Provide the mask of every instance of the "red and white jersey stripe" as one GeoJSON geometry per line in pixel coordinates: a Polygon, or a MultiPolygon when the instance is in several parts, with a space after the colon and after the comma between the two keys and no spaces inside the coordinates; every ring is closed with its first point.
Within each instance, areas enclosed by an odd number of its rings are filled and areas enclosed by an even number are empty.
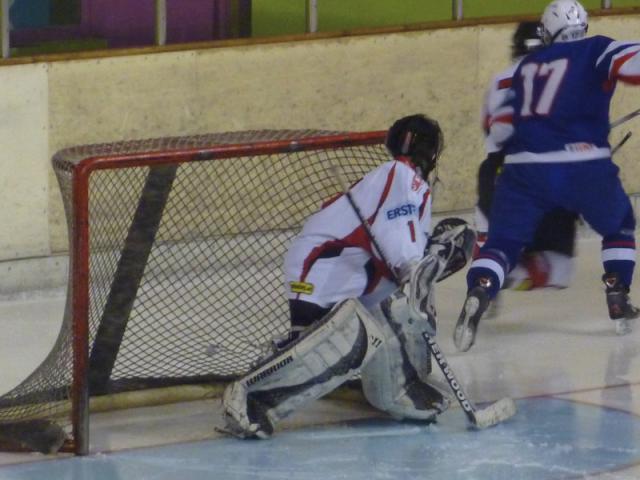
{"type": "MultiPolygon", "coordinates": [[[[370,240],[358,216],[344,194],[340,194],[324,203],[320,209],[308,218],[299,235],[295,238],[286,255],[284,265],[285,285],[289,298],[305,300],[323,306],[328,306],[346,298],[358,298],[369,295],[385,297],[397,287],[391,282],[392,275],[370,240]]],[[[420,260],[423,256],[431,226],[431,198],[429,185],[424,181],[408,159],[402,158],[385,163],[368,174],[350,188],[351,197],[370,227],[371,231],[395,275],[402,275],[413,261],[420,260]]]]}
{"type": "Polygon", "coordinates": [[[493,135],[489,135],[492,125],[496,122],[501,121],[500,116],[500,109],[503,108],[506,102],[508,93],[512,83],[512,78],[519,61],[518,61],[492,78],[490,85],[485,94],[482,110],[482,127],[485,134],[485,149],[487,154],[500,151],[501,147],[499,139],[495,138],[495,128],[493,135]]]}

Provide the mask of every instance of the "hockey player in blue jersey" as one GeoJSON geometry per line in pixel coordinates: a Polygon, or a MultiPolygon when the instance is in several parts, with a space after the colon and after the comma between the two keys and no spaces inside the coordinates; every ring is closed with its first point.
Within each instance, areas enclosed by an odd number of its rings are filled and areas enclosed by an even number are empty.
{"type": "MultiPolygon", "coordinates": [[[[573,278],[576,228],[577,215],[562,208],[556,208],[545,215],[537,228],[533,239],[523,251],[517,265],[509,272],[504,287],[519,290],[550,287],[557,288],[567,288],[573,278]]],[[[477,187],[478,197],[474,217],[477,234],[477,251],[486,242],[496,178],[502,168],[504,161],[504,153],[501,145],[496,145],[489,132],[489,124],[497,109],[501,107],[509,93],[513,75],[518,65],[526,55],[543,47],[543,43],[539,30],[539,22],[524,21],[519,23],[513,34],[511,49],[512,64],[507,68],[493,77],[486,92],[482,110],[482,126],[486,137],[485,148],[487,156],[479,166],[477,187]]],[[[498,296],[493,301],[493,310],[497,312],[498,296]]]]}
{"type": "Polygon", "coordinates": [[[620,42],[604,36],[586,37],[588,25],[586,10],[576,0],[555,0],[548,5],[541,18],[541,29],[545,47],[525,57],[514,73],[510,94],[504,105],[497,109],[490,121],[490,134],[505,150],[505,164],[496,186],[487,241],[473,262],[467,274],[468,293],[454,332],[454,342],[459,351],[466,351],[473,345],[481,316],[503,285],[507,273],[514,267],[523,248],[531,242],[537,225],[546,213],[558,207],[579,213],[602,238],[603,279],[609,316],[615,323],[617,334],[630,332],[630,323],[640,312],[630,301],[629,294],[635,263],[635,220],[630,201],[622,186],[616,165],[612,162],[609,141],[609,106],[617,81],[640,85],[640,42],[620,42]]]}

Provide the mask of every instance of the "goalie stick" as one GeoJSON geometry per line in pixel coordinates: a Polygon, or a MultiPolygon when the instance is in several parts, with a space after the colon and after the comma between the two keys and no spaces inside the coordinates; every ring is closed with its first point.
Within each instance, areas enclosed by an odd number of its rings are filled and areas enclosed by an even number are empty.
{"type": "MultiPolygon", "coordinates": [[[[422,335],[430,352],[435,359],[455,397],[462,408],[471,426],[475,428],[482,429],[495,425],[512,417],[516,412],[516,407],[513,399],[506,397],[495,402],[482,409],[478,409],[467,396],[448,363],[445,357],[434,338],[424,331],[422,335]]],[[[367,236],[381,259],[389,270],[396,285],[400,287],[400,282],[397,276],[377,242],[368,224],[354,200],[339,167],[332,165],[331,170],[338,181],[344,194],[363,227],[367,236]]]]}
{"type": "Polygon", "coordinates": [[[442,371],[450,387],[454,393],[466,416],[470,424],[474,427],[479,429],[483,429],[494,425],[510,418],[516,413],[516,407],[514,401],[508,397],[503,398],[482,409],[478,409],[465,393],[461,385],[457,380],[447,361],[435,340],[425,332],[422,333],[423,337],[435,359],[442,371]]]}

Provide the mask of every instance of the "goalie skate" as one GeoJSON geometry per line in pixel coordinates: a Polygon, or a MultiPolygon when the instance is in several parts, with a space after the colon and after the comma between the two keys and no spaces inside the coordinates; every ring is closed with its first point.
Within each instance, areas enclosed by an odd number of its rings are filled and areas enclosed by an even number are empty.
{"type": "Polygon", "coordinates": [[[224,411],[223,412],[224,426],[215,428],[220,432],[230,434],[239,438],[252,438],[267,439],[273,434],[273,426],[266,413],[266,409],[261,405],[248,396],[247,388],[239,382],[235,382],[225,390],[223,398],[224,411]]]}

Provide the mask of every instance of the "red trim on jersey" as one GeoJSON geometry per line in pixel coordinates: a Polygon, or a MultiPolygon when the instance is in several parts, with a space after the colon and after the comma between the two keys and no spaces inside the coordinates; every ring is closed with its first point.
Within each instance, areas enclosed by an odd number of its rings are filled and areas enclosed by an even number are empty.
{"type": "Polygon", "coordinates": [[[602,87],[604,92],[610,92],[614,90],[617,84],[617,79],[615,80],[608,80],[604,81],[602,87]]]}
{"type": "MultiPolygon", "coordinates": [[[[390,270],[388,265],[381,259],[377,258],[373,253],[371,242],[369,240],[367,250],[371,255],[375,267],[373,279],[368,287],[372,290],[377,285],[382,277],[393,279],[394,275],[390,270]]],[[[396,169],[397,164],[394,164],[389,172],[386,183],[381,195],[375,211],[368,220],[368,224],[372,226],[383,204],[388,196],[395,177],[396,169]]],[[[408,165],[415,171],[415,166],[410,161],[409,157],[398,157],[400,162],[408,165]]],[[[365,236],[366,232],[362,229],[365,236]]]]}
{"type": "Polygon", "coordinates": [[[506,89],[511,88],[512,84],[512,77],[507,77],[509,78],[504,78],[499,80],[497,86],[498,90],[506,89]]]}
{"type": "Polygon", "coordinates": [[[323,209],[334,203],[336,201],[341,197],[343,196],[343,192],[339,192],[334,195],[326,200],[321,204],[321,209],[323,209]]]}
{"type": "Polygon", "coordinates": [[[414,223],[411,219],[409,222],[408,220],[408,226],[410,231],[410,235],[412,243],[415,243],[416,241],[416,237],[414,223]]]}
{"type": "MultiPolygon", "coordinates": [[[[379,282],[382,277],[393,278],[393,275],[389,268],[383,260],[376,257],[373,253],[372,245],[367,236],[367,250],[370,254],[374,263],[374,274],[373,279],[369,286],[372,290],[379,282]]],[[[396,164],[394,164],[389,172],[385,186],[382,192],[377,206],[374,212],[367,221],[370,226],[372,226],[383,204],[388,196],[395,177],[396,169],[396,164]]],[[[413,166],[408,159],[408,157],[404,157],[409,161],[409,165],[413,166]]],[[[366,232],[362,227],[362,231],[366,236],[366,232]]],[[[400,161],[401,163],[405,163],[404,161],[400,161]]]]}
{"type": "Polygon", "coordinates": [[[636,245],[635,240],[615,240],[611,241],[603,242],[603,250],[605,249],[618,248],[622,248],[635,249],[636,245]]]}
{"type": "MultiPolygon", "coordinates": [[[[321,209],[323,209],[327,207],[336,201],[344,195],[344,192],[339,192],[334,195],[326,200],[321,204],[321,209]]],[[[349,187],[351,189],[361,181],[363,179],[360,179],[355,182],[349,187]]]]}
{"type": "MultiPolygon", "coordinates": [[[[411,160],[411,156],[398,156],[394,158],[396,161],[401,163],[409,167],[413,170],[415,171],[416,167],[411,160]]],[[[394,167],[392,168],[395,168],[395,164],[394,167]]]]}
{"type": "Polygon", "coordinates": [[[482,128],[486,135],[487,134],[489,133],[491,116],[489,114],[485,114],[482,123],[482,128]]]}
{"type": "Polygon", "coordinates": [[[619,76],[618,79],[624,83],[634,85],[640,85],[640,75],[637,75],[633,76],[629,75],[627,76],[619,76]]]}
{"type": "Polygon", "coordinates": [[[308,274],[316,260],[322,255],[322,253],[331,248],[340,248],[345,247],[344,241],[339,239],[326,242],[314,248],[303,262],[303,269],[300,277],[300,281],[305,281],[308,274]]]}
{"type": "Polygon", "coordinates": [[[421,204],[419,208],[419,219],[422,219],[425,211],[426,209],[428,199],[431,193],[431,189],[427,189],[427,190],[423,196],[423,199],[421,204]]]}
{"type": "Polygon", "coordinates": [[[492,117],[490,120],[490,125],[497,123],[513,124],[513,113],[507,113],[492,117]]]}
{"type": "Polygon", "coordinates": [[[614,60],[612,65],[611,70],[610,78],[616,78],[625,83],[637,85],[640,84],[640,75],[621,75],[619,72],[623,65],[631,58],[635,56],[639,52],[635,52],[631,52],[620,57],[614,60]]]}
{"type": "MultiPolygon", "coordinates": [[[[391,272],[384,262],[373,255],[373,247],[366,231],[363,225],[360,225],[349,234],[341,239],[332,240],[319,245],[313,249],[304,261],[300,281],[305,281],[308,274],[316,261],[327,249],[334,248],[339,248],[356,247],[361,248],[368,252],[372,259],[375,269],[373,286],[377,285],[383,276],[393,278],[391,272]]],[[[384,202],[388,196],[395,177],[395,171],[396,165],[394,164],[389,173],[377,206],[374,212],[366,221],[370,227],[374,222],[376,217],[384,202]]],[[[335,201],[340,195],[327,201],[323,207],[335,201]]]]}
{"type": "Polygon", "coordinates": [[[396,167],[395,163],[391,168],[386,180],[385,186],[380,197],[378,204],[374,212],[371,216],[367,221],[370,226],[373,224],[382,205],[388,196],[391,189],[391,186],[395,177],[396,167]]]}

